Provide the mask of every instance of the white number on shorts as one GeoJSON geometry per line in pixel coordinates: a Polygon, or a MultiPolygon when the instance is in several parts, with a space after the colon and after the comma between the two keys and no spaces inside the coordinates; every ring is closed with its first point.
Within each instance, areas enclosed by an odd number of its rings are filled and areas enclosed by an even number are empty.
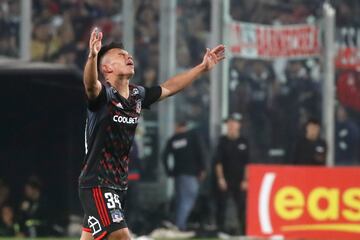
{"type": "Polygon", "coordinates": [[[120,197],[116,194],[110,193],[112,192],[108,192],[104,194],[104,195],[107,200],[107,206],[109,209],[113,209],[117,207],[116,206],[117,204],[120,209],[121,209],[121,204],[119,198],[120,197]]]}

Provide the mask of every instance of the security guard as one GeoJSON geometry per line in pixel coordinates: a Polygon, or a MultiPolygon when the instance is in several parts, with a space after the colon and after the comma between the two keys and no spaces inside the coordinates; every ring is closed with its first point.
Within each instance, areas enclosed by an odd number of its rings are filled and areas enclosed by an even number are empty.
{"type": "Polygon", "coordinates": [[[215,189],[217,206],[216,213],[216,218],[218,229],[223,232],[224,230],[227,199],[229,196],[233,198],[236,204],[240,227],[241,234],[245,234],[245,202],[246,196],[245,192],[247,187],[245,175],[245,168],[249,161],[249,144],[246,138],[242,137],[240,134],[242,115],[238,113],[232,113],[226,121],[227,131],[226,135],[221,137],[219,140],[214,160],[215,164],[215,174],[216,180],[215,189]]]}

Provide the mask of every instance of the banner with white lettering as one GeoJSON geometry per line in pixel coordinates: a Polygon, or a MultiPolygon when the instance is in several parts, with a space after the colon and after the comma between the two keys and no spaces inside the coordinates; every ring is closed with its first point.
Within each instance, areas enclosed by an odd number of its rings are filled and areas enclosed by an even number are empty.
{"type": "Polygon", "coordinates": [[[318,56],[320,52],[319,30],[317,26],[308,24],[294,25],[274,26],[248,23],[232,21],[228,26],[228,38],[230,50],[233,56],[245,58],[256,59],[294,58],[299,59],[314,56],[318,56]]]}
{"type": "Polygon", "coordinates": [[[342,69],[355,69],[360,70],[360,28],[348,26],[346,27],[341,27],[337,29],[337,50],[336,63],[336,67],[342,69]]]}

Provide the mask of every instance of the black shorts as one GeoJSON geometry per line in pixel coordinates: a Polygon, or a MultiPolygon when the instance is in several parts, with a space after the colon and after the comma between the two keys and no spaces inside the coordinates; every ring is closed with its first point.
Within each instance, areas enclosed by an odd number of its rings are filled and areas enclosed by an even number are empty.
{"type": "Polygon", "coordinates": [[[123,228],[128,228],[124,218],[124,203],[126,191],[117,190],[108,188],[98,187],[92,188],[79,188],[79,195],[82,206],[84,210],[83,231],[90,232],[95,240],[100,240],[106,237],[110,233],[123,228]]]}

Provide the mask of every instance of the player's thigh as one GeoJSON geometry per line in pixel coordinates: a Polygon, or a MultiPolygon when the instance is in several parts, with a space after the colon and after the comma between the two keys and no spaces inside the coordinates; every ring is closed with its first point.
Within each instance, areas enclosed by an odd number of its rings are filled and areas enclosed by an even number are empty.
{"type": "Polygon", "coordinates": [[[109,234],[108,239],[109,240],[130,240],[131,238],[130,233],[128,229],[129,228],[124,228],[117,230],[109,234]]]}
{"type": "Polygon", "coordinates": [[[91,233],[90,232],[82,231],[81,237],[80,240],[93,240],[94,239],[91,233]]]}

